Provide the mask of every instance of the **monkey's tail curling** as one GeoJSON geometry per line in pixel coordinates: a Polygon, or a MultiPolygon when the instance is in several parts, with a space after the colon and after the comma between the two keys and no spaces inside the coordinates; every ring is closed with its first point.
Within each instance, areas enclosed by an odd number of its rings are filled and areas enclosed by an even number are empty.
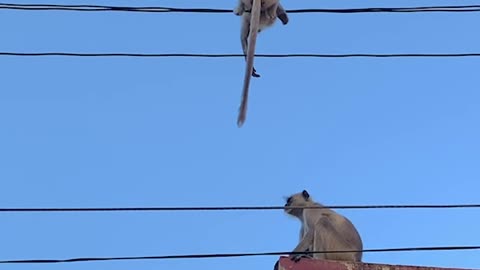
{"type": "Polygon", "coordinates": [[[260,20],[261,0],[253,0],[249,34],[247,54],[246,69],[244,79],[243,89],[242,93],[241,104],[239,110],[239,114],[237,120],[237,126],[240,127],[242,126],[246,119],[248,96],[250,81],[252,75],[254,63],[254,58],[256,42],[260,20]]]}

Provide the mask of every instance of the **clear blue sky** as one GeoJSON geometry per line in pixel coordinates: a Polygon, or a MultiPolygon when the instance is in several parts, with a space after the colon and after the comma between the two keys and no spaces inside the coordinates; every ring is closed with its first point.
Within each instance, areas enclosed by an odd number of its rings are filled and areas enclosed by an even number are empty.
{"type": "MultiPolygon", "coordinates": [[[[320,202],[327,204],[412,204],[479,203],[480,175],[480,101],[479,80],[480,58],[324,59],[257,59],[256,66],[261,78],[252,80],[248,119],[242,129],[235,127],[244,69],[243,58],[214,59],[196,58],[132,58],[0,57],[0,207],[90,207],[282,205],[284,196],[306,189],[320,202]]],[[[290,251],[297,242],[299,223],[279,211],[253,212],[52,213],[0,213],[0,259],[132,256],[202,253],[290,251]]],[[[189,14],[107,13],[0,11],[0,51],[37,52],[240,53],[239,18],[231,14],[189,14]]],[[[410,14],[291,14],[288,26],[277,25],[260,35],[257,53],[445,53],[480,52],[478,29],[480,18],[478,13],[414,13],[410,14]]],[[[480,210],[404,210],[342,210],[360,230],[366,248],[378,248],[447,245],[480,245],[480,210]]],[[[221,259],[104,262],[49,265],[0,265],[0,269],[18,270],[69,269],[87,270],[207,269],[212,270],[271,269],[276,257],[248,257],[221,259]]],[[[364,254],[364,261],[381,263],[480,268],[480,251],[380,253],[364,254]]],[[[478,1],[343,1],[283,0],[285,8],[348,8],[352,7],[478,4],[478,1]]],[[[187,7],[234,8],[235,0],[79,1],[51,1],[47,3],[75,3],[187,7]]]]}

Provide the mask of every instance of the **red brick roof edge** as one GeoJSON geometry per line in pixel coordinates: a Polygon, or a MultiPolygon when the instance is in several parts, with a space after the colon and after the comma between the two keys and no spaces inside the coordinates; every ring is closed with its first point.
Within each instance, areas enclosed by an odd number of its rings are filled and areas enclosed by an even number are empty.
{"type": "Polygon", "coordinates": [[[468,270],[465,268],[450,268],[428,267],[419,266],[399,265],[377,264],[372,263],[352,262],[348,262],[325,260],[319,260],[315,259],[303,258],[298,262],[294,262],[289,258],[285,256],[281,256],[278,263],[278,270],[468,270]]]}

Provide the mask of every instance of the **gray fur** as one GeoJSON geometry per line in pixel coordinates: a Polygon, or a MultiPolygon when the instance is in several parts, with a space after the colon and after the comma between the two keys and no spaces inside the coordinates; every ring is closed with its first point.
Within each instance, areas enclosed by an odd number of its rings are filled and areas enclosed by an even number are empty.
{"type": "Polygon", "coordinates": [[[257,34],[264,29],[274,24],[277,17],[281,20],[283,24],[288,24],[288,17],[284,9],[279,2],[279,0],[239,0],[238,4],[234,11],[235,14],[242,17],[241,31],[240,32],[242,49],[247,61],[245,78],[244,80],[240,110],[237,122],[238,127],[242,126],[246,118],[246,114],[249,88],[251,77],[260,77],[253,66],[255,50],[256,38],[257,34]],[[255,2],[259,6],[259,11],[254,6],[255,2]]]}
{"type": "MultiPolygon", "coordinates": [[[[360,235],[350,220],[331,209],[323,208],[315,209],[284,209],[287,214],[297,217],[302,223],[300,235],[300,241],[292,252],[318,251],[331,251],[338,250],[345,251],[356,250],[358,251],[363,249],[363,244],[360,235]]],[[[360,262],[362,259],[362,252],[352,252],[350,253],[328,253],[312,254],[311,256],[316,259],[348,261],[360,262]]],[[[324,206],[314,202],[307,192],[303,191],[289,197],[285,206],[298,206],[302,207],[309,206],[324,206]]],[[[303,255],[292,255],[292,260],[298,261],[303,255]]]]}

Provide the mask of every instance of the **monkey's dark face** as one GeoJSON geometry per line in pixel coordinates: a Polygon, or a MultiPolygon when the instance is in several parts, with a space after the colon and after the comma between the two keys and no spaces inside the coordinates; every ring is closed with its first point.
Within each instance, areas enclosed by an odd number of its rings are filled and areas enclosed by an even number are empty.
{"type": "Polygon", "coordinates": [[[297,217],[301,217],[303,212],[303,209],[299,208],[286,208],[289,207],[301,207],[305,206],[309,203],[310,199],[310,197],[307,191],[305,190],[301,192],[293,195],[292,195],[286,199],[285,209],[284,210],[287,214],[292,215],[297,217]]]}

